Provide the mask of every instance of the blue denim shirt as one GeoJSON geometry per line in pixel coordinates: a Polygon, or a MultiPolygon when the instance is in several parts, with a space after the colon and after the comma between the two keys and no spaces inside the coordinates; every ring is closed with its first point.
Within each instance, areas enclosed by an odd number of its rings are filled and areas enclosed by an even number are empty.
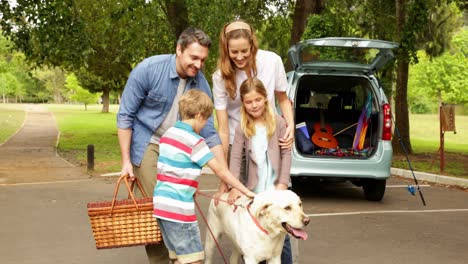
{"type": "MultiPolygon", "coordinates": [[[[180,80],[176,70],[176,54],[169,54],[167,55],[158,55],[147,58],[137,65],[131,72],[122,95],[120,105],[119,111],[117,115],[117,126],[121,129],[132,129],[132,137],[130,155],[132,163],[139,166],[150,141],[152,135],[160,125],[167,115],[170,110],[176,95],[178,85],[180,80]]],[[[213,116],[211,116],[205,126],[200,133],[210,148],[222,143],[214,127],[213,116]]],[[[187,79],[185,90],[197,88],[208,94],[212,98],[211,90],[207,81],[203,74],[200,71],[195,77],[187,79]]]]}

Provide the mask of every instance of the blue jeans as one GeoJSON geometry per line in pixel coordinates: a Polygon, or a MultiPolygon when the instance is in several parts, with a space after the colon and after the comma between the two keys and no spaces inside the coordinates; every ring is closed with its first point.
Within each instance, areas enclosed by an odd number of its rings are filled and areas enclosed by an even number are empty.
{"type": "Polygon", "coordinates": [[[198,223],[184,223],[174,222],[158,218],[157,219],[163,238],[163,240],[169,252],[169,258],[173,260],[177,259],[183,263],[189,263],[205,259],[204,258],[204,253],[198,223]]]}
{"type": "MultiPolygon", "coordinates": [[[[290,239],[289,235],[286,235],[281,255],[281,264],[291,264],[293,263],[292,256],[291,246],[290,239]]],[[[261,264],[265,264],[266,262],[267,261],[262,261],[261,264]]]]}

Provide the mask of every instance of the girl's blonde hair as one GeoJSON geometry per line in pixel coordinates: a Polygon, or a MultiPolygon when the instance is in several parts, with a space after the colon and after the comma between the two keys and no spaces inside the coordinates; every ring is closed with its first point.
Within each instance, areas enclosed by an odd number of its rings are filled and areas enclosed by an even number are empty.
{"type": "Polygon", "coordinates": [[[268,139],[270,139],[276,129],[276,120],[275,115],[268,99],[267,91],[263,84],[259,79],[254,77],[246,79],[241,85],[240,88],[240,95],[242,104],[241,111],[241,128],[245,136],[249,138],[256,134],[255,123],[253,119],[247,112],[243,104],[244,100],[244,96],[248,93],[254,91],[258,93],[264,97],[265,101],[265,108],[262,116],[264,120],[267,131],[268,139]]]}
{"type": "Polygon", "coordinates": [[[204,119],[208,119],[212,115],[213,109],[213,104],[211,98],[204,92],[200,90],[196,89],[191,89],[185,93],[180,97],[179,102],[179,112],[181,120],[186,120],[195,118],[199,113],[204,119]]]}
{"type": "Polygon", "coordinates": [[[257,75],[256,56],[258,49],[258,43],[253,29],[251,25],[241,20],[236,20],[225,24],[220,33],[219,42],[219,51],[218,68],[224,81],[226,90],[233,101],[236,97],[236,67],[229,57],[229,47],[228,49],[229,40],[242,38],[247,39],[250,45],[250,60],[248,63],[248,67],[253,73],[252,77],[257,75]],[[237,28],[236,25],[240,25],[237,28]]]}

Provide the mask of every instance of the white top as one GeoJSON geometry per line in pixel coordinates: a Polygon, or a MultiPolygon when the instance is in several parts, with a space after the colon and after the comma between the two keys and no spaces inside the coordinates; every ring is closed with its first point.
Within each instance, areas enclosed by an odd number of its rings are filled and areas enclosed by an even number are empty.
{"type": "Polygon", "coordinates": [[[171,127],[173,127],[176,122],[178,118],[179,110],[179,99],[183,93],[186,85],[187,80],[185,79],[180,78],[179,85],[177,89],[176,96],[170,110],[165,118],[161,124],[153,134],[150,140],[150,143],[157,144],[159,144],[161,136],[171,127]]]}
{"type": "Polygon", "coordinates": [[[268,156],[268,139],[266,127],[259,125],[255,125],[256,133],[252,138],[252,150],[254,151],[257,167],[258,182],[257,185],[253,191],[256,193],[258,193],[269,190],[273,190],[275,186],[274,182],[276,178],[274,171],[268,156]]]}
{"type": "MultiPolygon", "coordinates": [[[[262,81],[268,93],[268,99],[271,105],[275,106],[275,91],[285,92],[288,84],[284,67],[280,56],[273,52],[262,50],[258,50],[256,57],[257,69],[257,78],[262,81]]],[[[223,79],[219,70],[217,70],[213,75],[213,88],[214,106],[216,110],[227,110],[229,122],[230,138],[230,144],[232,144],[234,139],[235,129],[240,124],[240,111],[241,103],[239,93],[240,86],[247,77],[246,73],[240,70],[236,70],[236,85],[237,90],[235,100],[232,100],[225,88],[223,79]]],[[[273,109],[277,109],[274,106],[273,109]]]]}

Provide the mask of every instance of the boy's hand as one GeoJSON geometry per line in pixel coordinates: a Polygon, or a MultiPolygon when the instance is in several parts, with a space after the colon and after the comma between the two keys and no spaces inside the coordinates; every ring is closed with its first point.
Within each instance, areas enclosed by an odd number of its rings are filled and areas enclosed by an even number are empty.
{"type": "Polygon", "coordinates": [[[219,185],[217,193],[215,193],[213,199],[214,197],[214,203],[216,207],[219,203],[219,199],[221,195],[228,191],[228,189],[227,185],[223,182],[221,181],[219,185]]]}

